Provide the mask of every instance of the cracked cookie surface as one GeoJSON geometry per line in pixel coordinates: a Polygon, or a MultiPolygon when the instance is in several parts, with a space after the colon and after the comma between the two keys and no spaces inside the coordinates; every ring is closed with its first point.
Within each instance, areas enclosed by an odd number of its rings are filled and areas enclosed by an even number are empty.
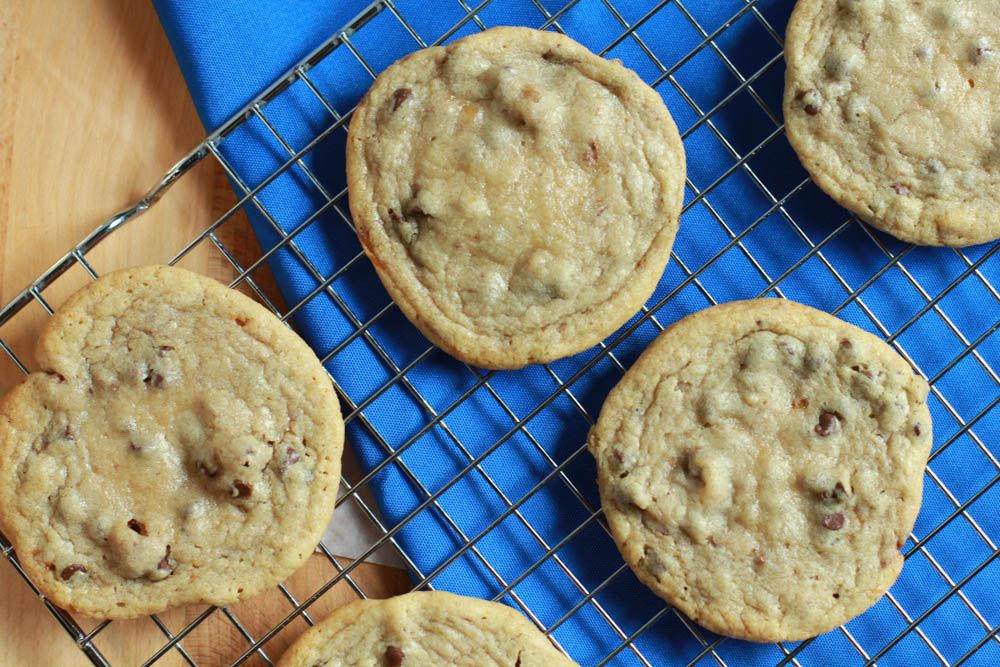
{"type": "Polygon", "coordinates": [[[799,640],[830,630],[873,605],[897,578],[904,560],[900,553],[920,508],[923,472],[932,442],[926,383],[883,340],[827,314],[787,300],[760,299],[714,306],[684,318],[659,335],[609,395],[587,443],[597,462],[601,499],[613,536],[624,558],[642,582],[699,623],[719,634],[757,641],[799,640]]]}
{"type": "Polygon", "coordinates": [[[322,667],[327,665],[412,667],[446,665],[515,667],[547,666],[568,667],[576,664],[559,651],[524,615],[506,605],[440,591],[419,591],[383,600],[359,600],[341,607],[296,640],[279,661],[279,667],[322,667]]]}
{"type": "Polygon", "coordinates": [[[578,353],[611,334],[643,305],[662,275],[678,225],[685,174],[684,150],[672,119],[658,94],[620,64],[601,59],[564,35],[521,28],[495,28],[445,45],[415,52],[383,71],[354,113],[346,150],[351,213],[360,239],[381,280],[404,314],[434,343],[457,358],[485,368],[514,368],[578,353]]]}
{"type": "Polygon", "coordinates": [[[331,517],[338,486],[343,433],[339,404],[328,376],[308,346],[261,305],[211,279],[177,268],[151,265],[107,274],[72,296],[48,322],[37,346],[39,368],[0,402],[0,522],[33,582],[59,606],[98,618],[122,618],[154,613],[174,605],[199,602],[221,605],[248,597],[282,581],[303,563],[318,542],[331,517]]]}
{"type": "Polygon", "coordinates": [[[783,106],[788,138],[815,182],[838,202],[874,226],[905,241],[927,245],[964,246],[1000,238],[1000,28],[1000,4],[989,0],[902,2],[891,0],[799,0],[788,24],[785,51],[787,66],[783,106]]]}

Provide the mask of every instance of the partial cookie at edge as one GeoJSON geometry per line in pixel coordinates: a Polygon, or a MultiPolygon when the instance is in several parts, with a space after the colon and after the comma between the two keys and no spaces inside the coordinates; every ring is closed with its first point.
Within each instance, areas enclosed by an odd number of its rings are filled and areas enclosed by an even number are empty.
{"type": "Polygon", "coordinates": [[[402,665],[414,667],[440,665],[550,666],[569,667],[577,664],[567,658],[523,615],[506,605],[440,591],[419,591],[383,600],[358,600],[341,607],[298,638],[280,659],[278,667],[311,667],[315,665],[368,664],[402,665]]]}
{"type": "Polygon", "coordinates": [[[817,184],[838,202],[874,226],[905,241],[926,245],[965,246],[1000,238],[1000,86],[1000,4],[983,0],[964,2],[887,3],[881,0],[799,0],[789,22],[785,44],[786,74],[784,113],[789,140],[817,184]]]}
{"type": "Polygon", "coordinates": [[[38,370],[10,392],[0,404],[0,521],[30,579],[58,606],[94,617],[123,618],[157,612],[174,605],[198,602],[220,605],[246,598],[283,580],[307,559],[328,524],[338,488],[343,429],[338,400],[327,375],[307,345],[259,304],[211,279],[177,268],[151,265],[107,274],[71,297],[49,321],[38,343],[38,370]]]}

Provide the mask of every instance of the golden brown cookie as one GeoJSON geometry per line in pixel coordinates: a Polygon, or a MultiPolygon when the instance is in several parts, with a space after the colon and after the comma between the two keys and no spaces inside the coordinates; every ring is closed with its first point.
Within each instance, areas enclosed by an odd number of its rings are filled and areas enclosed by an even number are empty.
{"type": "Polygon", "coordinates": [[[243,295],[207,278],[176,267],[149,266],[109,273],[72,296],[49,321],[38,343],[39,368],[5,397],[0,408],[0,523],[15,547],[19,561],[39,589],[61,607],[97,618],[126,618],[157,612],[174,605],[199,602],[220,605],[247,598],[282,581],[304,562],[318,542],[331,517],[338,486],[344,427],[331,381],[309,347],[268,311],[243,295]]]}
{"type": "Polygon", "coordinates": [[[278,662],[279,667],[359,666],[432,667],[443,665],[486,667],[569,667],[576,664],[559,651],[526,617],[506,605],[439,591],[420,591],[384,600],[359,600],[342,607],[298,638],[278,662]]]}
{"type": "Polygon", "coordinates": [[[784,52],[787,63],[784,108],[788,138],[815,182],[838,202],[874,226],[905,241],[926,245],[965,246],[1000,238],[1000,22],[1000,4],[992,0],[901,2],[886,0],[798,0],[788,25],[784,52]]]}
{"type": "Polygon", "coordinates": [[[628,320],[651,294],[663,272],[677,228],[685,175],[684,151],[677,130],[659,95],[619,64],[598,57],[562,34],[506,26],[470,36],[443,47],[424,49],[404,58],[382,72],[354,113],[346,150],[351,213],[363,246],[385,286],[404,314],[435,344],[460,359],[484,368],[515,368],[574,354],[598,343],[628,320]]]}
{"type": "Polygon", "coordinates": [[[611,392],[587,443],[597,462],[601,499],[613,536],[624,558],[642,582],[700,624],[717,633],[755,641],[799,640],[831,630],[872,606],[895,581],[904,561],[899,551],[912,528],[921,500],[923,471],[932,442],[926,383],[883,340],[827,314],[787,300],[762,299],[721,304],[686,317],[661,333],[611,392]]]}

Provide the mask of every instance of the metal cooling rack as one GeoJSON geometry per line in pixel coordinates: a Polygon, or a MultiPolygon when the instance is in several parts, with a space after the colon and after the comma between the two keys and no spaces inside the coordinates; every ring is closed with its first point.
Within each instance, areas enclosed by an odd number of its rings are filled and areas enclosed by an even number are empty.
{"type": "MultiPolygon", "coordinates": [[[[328,294],[352,319],[356,332],[326,356],[324,363],[351,341],[364,338],[377,352],[393,378],[357,404],[338,387],[348,421],[357,419],[369,426],[362,410],[394,384],[405,388],[431,416],[424,428],[391,454],[377,469],[353,481],[343,478],[346,493],[337,503],[354,502],[383,535],[358,561],[346,565],[322,545],[318,548],[338,573],[300,602],[285,586],[278,587],[289,604],[289,614],[261,636],[253,636],[232,610],[209,608],[175,634],[155,615],[151,618],[164,634],[164,643],[144,664],[151,664],[173,650],[188,664],[197,665],[182,641],[211,615],[223,615],[247,644],[234,665],[253,659],[273,664],[264,644],[299,615],[313,625],[307,608],[334,585],[345,581],[360,598],[368,596],[350,574],[358,562],[387,544],[399,552],[424,588],[439,571],[466,553],[474,554],[503,588],[496,600],[510,594],[532,620],[549,634],[586,604],[594,608],[619,638],[619,645],[599,662],[600,666],[624,653],[634,664],[651,664],[634,640],[668,613],[676,616],[702,647],[696,655],[686,657],[690,666],[705,660],[725,667],[719,646],[727,639],[706,640],[702,630],[668,606],[627,634],[598,601],[597,595],[628,569],[624,564],[598,585],[588,588],[564,563],[556,552],[592,523],[604,527],[600,509],[592,506],[564,472],[569,464],[586,451],[584,445],[560,462],[547,457],[551,468],[521,500],[509,501],[479,463],[517,430],[544,452],[525,424],[558,397],[565,396],[590,424],[594,418],[574,395],[571,385],[604,358],[625,372],[614,351],[618,344],[645,321],[663,329],[652,313],[692,285],[712,305],[716,300],[700,278],[722,256],[735,247],[767,283],[761,294],[783,295],[780,283],[807,262],[818,261],[838,281],[844,296],[834,315],[852,303],[861,309],[881,335],[912,363],[898,338],[925,313],[934,311],[963,345],[962,351],[929,380],[932,393],[961,428],[933,453],[930,463],[959,437],[969,436],[997,473],[980,488],[949,488],[928,464],[927,479],[951,501],[954,510],[923,537],[911,534],[909,556],[920,552],[945,583],[948,592],[914,618],[890,592],[886,598],[906,623],[902,631],[882,636],[879,650],[869,653],[845,626],[839,629],[866,665],[876,664],[892,647],[911,635],[917,637],[943,665],[959,665],[974,657],[988,643],[1000,644],[999,626],[991,625],[961,589],[1000,555],[1000,548],[966,510],[1000,481],[1000,463],[972,429],[980,419],[1000,403],[1000,378],[976,347],[1000,328],[999,320],[973,340],[968,340],[942,309],[941,301],[965,279],[977,280],[998,305],[1000,294],[978,269],[1000,248],[996,243],[974,261],[964,250],[951,249],[965,269],[933,298],[902,262],[913,246],[892,252],[879,236],[853,217],[845,220],[819,242],[813,242],[785,205],[810,182],[805,179],[780,197],[774,196],[748,162],[785,132],[780,116],[763,101],[754,84],[781,61],[781,36],[764,14],[761,0],[745,0],[729,20],[709,32],[685,6],[698,0],[665,0],[630,24],[611,0],[599,0],[620,26],[620,34],[599,53],[603,55],[630,39],[660,71],[654,85],[669,84],[698,116],[683,137],[705,126],[730,153],[735,163],[701,190],[688,180],[690,198],[683,211],[703,206],[723,230],[728,240],[699,266],[687,266],[675,252],[670,261],[684,273],[683,281],[612,341],[601,345],[600,352],[571,377],[561,378],[549,365],[544,367],[558,388],[528,414],[518,417],[489,383],[495,373],[476,371],[476,383],[448,407],[436,411],[407,378],[407,372],[434,351],[430,347],[403,368],[399,367],[373,338],[369,328],[395,306],[389,304],[365,322],[354,317],[334,289],[334,281],[365,257],[359,253],[326,278],[299,250],[295,238],[322,215],[333,211],[347,223],[345,191],[329,193],[300,159],[325,138],[346,128],[351,113],[339,114],[310,79],[310,71],[335,52],[345,50],[374,78],[375,73],[350,38],[378,15],[390,15],[414,40],[413,48],[426,46],[401,8],[391,1],[376,2],[272,85],[180,161],[139,203],[106,221],[0,311],[0,348],[24,374],[29,371],[2,337],[7,323],[32,302],[53,313],[43,294],[77,263],[94,279],[98,276],[85,256],[105,238],[155,204],[168,188],[204,160],[216,161],[239,188],[240,200],[168,261],[175,263],[201,244],[210,244],[225,256],[238,274],[232,285],[245,284],[280,318],[285,321],[313,297],[328,294]],[[481,474],[508,506],[478,535],[467,537],[437,501],[455,480],[431,494],[398,457],[410,444],[433,427],[442,427],[469,460],[462,474],[481,474]],[[387,528],[360,494],[376,472],[391,463],[399,467],[427,496],[418,509],[434,506],[464,544],[433,572],[422,573],[395,537],[401,526],[387,528]],[[221,140],[251,119],[259,119],[288,154],[276,172],[251,189],[242,181],[219,150],[221,140]],[[480,387],[488,391],[512,420],[511,430],[481,455],[474,458],[442,420],[480,387]],[[557,543],[548,544],[518,510],[521,504],[548,481],[560,478],[587,509],[589,517],[557,543]],[[270,123],[264,108],[298,80],[305,84],[330,114],[329,126],[295,152],[270,123]],[[544,551],[543,556],[515,578],[506,581],[476,546],[477,539],[512,515],[522,522],[544,551]],[[281,174],[297,168],[323,193],[326,202],[290,233],[282,230],[256,195],[281,174]],[[517,596],[514,587],[547,561],[557,563],[583,597],[558,620],[546,627],[517,596]],[[304,300],[286,309],[276,307],[253,278],[280,247],[295,253],[320,285],[304,300]],[[242,209],[256,207],[280,234],[281,242],[244,268],[214,232],[242,209]],[[779,275],[771,277],[743,240],[771,214],[779,214],[809,249],[779,275]],[[988,548],[989,556],[956,582],[925,548],[928,541],[954,522],[966,521],[988,548]],[[971,419],[963,419],[936,386],[937,380],[968,356],[993,380],[991,403],[971,419]],[[670,4],[681,13],[701,37],[700,44],[675,62],[664,64],[635,31],[670,4]],[[966,631],[981,637],[964,655],[951,663],[920,628],[921,622],[942,605],[956,598],[977,621],[966,631]],[[853,288],[823,250],[851,225],[858,225],[884,255],[883,265],[861,284],[853,288]],[[894,331],[884,326],[862,297],[889,270],[900,273],[926,302],[920,310],[894,331]],[[737,234],[707,197],[735,173],[750,179],[770,201],[767,211],[737,234]],[[704,52],[713,53],[739,83],[711,108],[702,109],[674,76],[683,65],[704,52]],[[773,131],[752,149],[740,152],[713,120],[715,113],[746,92],[773,122],[773,131]],[[717,41],[737,20],[755,20],[777,43],[777,54],[755,71],[745,76],[717,41]]],[[[76,619],[41,596],[21,568],[8,540],[0,533],[2,552],[94,665],[109,665],[93,641],[111,624],[108,621],[85,632],[76,619]]],[[[492,3],[487,0],[474,7],[457,0],[465,16],[434,42],[443,42],[469,23],[484,29],[479,13],[492,3]]],[[[553,14],[538,0],[531,0],[541,17],[535,27],[562,29],[559,20],[581,0],[573,0],[553,14]]],[[[781,644],[778,665],[799,664],[809,640],[790,648],[781,644]]],[[[393,449],[375,432],[387,452],[393,449]]]]}

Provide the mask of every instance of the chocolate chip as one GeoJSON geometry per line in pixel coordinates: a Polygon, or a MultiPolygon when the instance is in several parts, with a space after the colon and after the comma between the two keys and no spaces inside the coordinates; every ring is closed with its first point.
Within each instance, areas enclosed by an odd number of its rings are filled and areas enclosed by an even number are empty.
{"type": "Polygon", "coordinates": [[[175,349],[174,347],[167,345],[163,345],[165,346],[160,346],[158,352],[159,356],[163,357],[167,355],[167,354],[175,349]]]}
{"type": "MultiPolygon", "coordinates": [[[[821,105],[813,101],[806,101],[804,104],[804,109],[807,114],[812,115],[817,115],[821,110],[821,105]]],[[[810,89],[806,90],[800,91],[795,95],[795,100],[802,102],[807,95],[811,95],[811,99],[814,99],[818,97],[817,91],[814,89],[810,89]]]]}
{"type": "Polygon", "coordinates": [[[823,491],[820,495],[823,500],[828,501],[838,502],[848,494],[843,484],[839,481],[834,484],[833,489],[823,491]]]}
{"type": "Polygon", "coordinates": [[[155,388],[161,388],[164,383],[164,379],[163,375],[159,373],[153,372],[144,379],[144,383],[150,384],[155,388]]]}
{"type": "Polygon", "coordinates": [[[252,486],[249,484],[240,480],[235,480],[233,483],[233,497],[244,498],[250,497],[252,492],[252,486]]]}
{"type": "Polygon", "coordinates": [[[244,317],[236,317],[234,321],[241,327],[242,327],[246,326],[249,321],[249,319],[244,317]]]}
{"type": "Polygon", "coordinates": [[[846,339],[842,339],[839,345],[841,349],[843,349],[847,350],[852,348],[853,346],[850,340],[846,339]]]}
{"type": "Polygon", "coordinates": [[[84,566],[77,564],[71,564],[63,569],[60,574],[61,580],[67,581],[76,573],[81,573],[86,574],[87,570],[84,566]]]}
{"type": "Polygon", "coordinates": [[[410,88],[402,87],[395,90],[392,96],[393,98],[393,104],[392,111],[395,112],[404,101],[412,95],[412,91],[410,88]]]}
{"type": "Polygon", "coordinates": [[[857,365],[851,367],[852,370],[859,373],[869,379],[873,379],[873,374],[869,371],[865,369],[862,369],[857,365]]]}
{"type": "Polygon", "coordinates": [[[808,399],[803,398],[799,398],[792,401],[792,407],[798,409],[803,409],[808,407],[809,403],[808,399]]]}
{"type": "Polygon", "coordinates": [[[133,518],[128,521],[127,524],[130,529],[142,536],[148,536],[147,530],[144,524],[133,518]]]}
{"type": "Polygon", "coordinates": [[[71,431],[70,427],[67,423],[67,425],[65,429],[64,436],[67,440],[74,441],[75,441],[75,438],[71,431]]]}
{"type": "Polygon", "coordinates": [[[825,412],[820,415],[818,424],[814,428],[815,432],[822,437],[826,437],[836,432],[839,427],[839,420],[837,414],[829,412],[825,412]]]}
{"type": "Polygon", "coordinates": [[[166,547],[166,553],[164,557],[160,560],[157,566],[157,569],[168,572],[173,573],[174,567],[169,561],[171,550],[171,545],[168,544],[166,547]]]}
{"type": "Polygon", "coordinates": [[[837,513],[828,514],[824,516],[822,521],[824,526],[828,529],[833,531],[841,529],[845,522],[845,520],[843,512],[835,512],[837,513]]]}
{"type": "Polygon", "coordinates": [[[66,382],[66,378],[62,374],[52,371],[45,371],[48,375],[57,377],[57,382],[61,384],[66,382]]]}
{"type": "Polygon", "coordinates": [[[521,655],[523,651],[524,650],[519,650],[516,660],[515,665],[515,667],[521,667],[521,655]]]}
{"type": "Polygon", "coordinates": [[[620,450],[614,449],[612,453],[614,457],[618,462],[619,463],[623,463],[624,459],[623,455],[620,450]]]}
{"type": "Polygon", "coordinates": [[[575,62],[575,59],[558,54],[551,50],[549,50],[542,54],[542,58],[547,61],[557,64],[569,64],[575,62]]]}
{"type": "Polygon", "coordinates": [[[890,186],[894,192],[898,195],[907,195],[911,192],[907,185],[900,183],[895,183],[890,186]]]}
{"type": "Polygon", "coordinates": [[[836,599],[838,599],[840,598],[840,594],[838,593],[833,593],[833,597],[836,599]]]}
{"type": "Polygon", "coordinates": [[[647,544],[643,548],[643,556],[639,561],[639,566],[647,570],[655,576],[665,571],[667,567],[662,557],[647,544]]]}
{"type": "Polygon", "coordinates": [[[405,655],[402,649],[397,646],[389,645],[386,649],[386,662],[389,667],[398,667],[401,665],[405,655]]]}
{"type": "Polygon", "coordinates": [[[288,447],[279,465],[279,472],[284,475],[290,467],[292,465],[301,460],[301,455],[295,449],[288,447]]]}

